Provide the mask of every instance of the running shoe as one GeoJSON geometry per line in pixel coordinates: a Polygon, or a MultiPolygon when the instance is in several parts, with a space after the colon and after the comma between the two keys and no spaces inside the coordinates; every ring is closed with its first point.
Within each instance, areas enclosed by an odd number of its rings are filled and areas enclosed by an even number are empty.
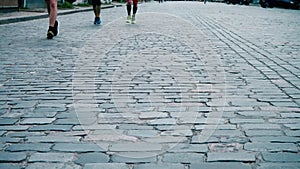
{"type": "Polygon", "coordinates": [[[127,16],[126,23],[130,23],[131,21],[131,16],[127,16]]]}
{"type": "Polygon", "coordinates": [[[53,39],[53,38],[55,35],[55,28],[50,26],[49,27],[49,28],[47,32],[47,39],[53,39]]]}
{"type": "Polygon", "coordinates": [[[55,21],[55,23],[53,27],[51,26],[49,26],[49,28],[47,32],[47,39],[53,39],[53,37],[58,35],[58,21],[55,21]]]}
{"type": "Polygon", "coordinates": [[[59,25],[59,24],[57,20],[56,19],[54,26],[54,36],[57,36],[59,32],[59,27],[58,29],[59,25]]]}
{"type": "Polygon", "coordinates": [[[133,16],[131,22],[133,24],[137,23],[136,22],[135,16],[133,16]]]}
{"type": "Polygon", "coordinates": [[[95,17],[95,19],[94,24],[99,25],[101,24],[101,20],[100,17],[95,17]]]}

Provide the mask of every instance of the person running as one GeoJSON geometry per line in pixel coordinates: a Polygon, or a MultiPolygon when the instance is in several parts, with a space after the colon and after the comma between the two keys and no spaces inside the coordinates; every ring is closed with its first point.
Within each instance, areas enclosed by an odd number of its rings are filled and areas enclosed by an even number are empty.
{"type": "Polygon", "coordinates": [[[126,22],[128,23],[132,22],[130,23],[135,24],[136,22],[136,17],[135,19],[137,10],[138,6],[137,8],[138,4],[138,0],[126,0],[127,4],[127,14],[128,14],[126,22]],[[132,2],[133,4],[133,12],[131,17],[132,2]]]}
{"type": "Polygon", "coordinates": [[[100,14],[101,10],[101,0],[92,0],[93,9],[95,16],[94,24],[99,25],[101,24],[100,14]]]}
{"type": "Polygon", "coordinates": [[[58,35],[58,21],[56,20],[57,18],[57,11],[58,13],[57,4],[57,0],[45,0],[46,4],[49,17],[49,28],[47,32],[47,39],[52,39],[53,37],[58,35]]]}

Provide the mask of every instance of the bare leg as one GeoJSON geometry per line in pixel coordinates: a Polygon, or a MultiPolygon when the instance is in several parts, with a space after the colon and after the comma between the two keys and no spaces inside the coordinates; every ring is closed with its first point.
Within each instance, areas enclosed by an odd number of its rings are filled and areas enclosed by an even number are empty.
{"type": "Polygon", "coordinates": [[[57,11],[58,13],[57,6],[57,0],[46,0],[47,7],[49,16],[49,26],[54,27],[57,16],[57,11]]]}

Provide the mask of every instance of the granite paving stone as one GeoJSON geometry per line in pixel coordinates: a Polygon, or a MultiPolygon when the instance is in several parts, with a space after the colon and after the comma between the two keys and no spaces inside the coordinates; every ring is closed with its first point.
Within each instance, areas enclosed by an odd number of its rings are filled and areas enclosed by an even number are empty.
{"type": "Polygon", "coordinates": [[[290,143],[247,143],[244,145],[244,149],[250,151],[260,151],[277,152],[293,152],[297,153],[298,152],[298,148],[296,144],[290,143]]]}
{"type": "MultiPolygon", "coordinates": [[[[155,128],[152,126],[143,125],[133,124],[120,124],[118,127],[119,129],[124,130],[152,130],[155,128]]],[[[113,127],[116,128],[116,127],[117,126],[113,127]]]]}
{"type": "Polygon", "coordinates": [[[279,118],[281,119],[275,118],[277,119],[269,119],[268,121],[272,123],[287,124],[292,124],[299,123],[300,121],[299,119],[295,118],[279,118]]]}
{"type": "Polygon", "coordinates": [[[71,131],[71,130],[73,126],[74,125],[61,125],[49,124],[46,124],[42,125],[35,125],[31,127],[28,131],[32,132],[37,131],[71,131]]]}
{"type": "Polygon", "coordinates": [[[161,119],[149,120],[148,123],[150,125],[175,125],[176,123],[176,119],[172,118],[164,118],[166,119],[161,119]]]}
{"type": "Polygon", "coordinates": [[[36,132],[20,131],[12,131],[14,132],[9,132],[5,135],[8,137],[12,137],[23,138],[30,136],[45,136],[46,134],[46,133],[42,131],[40,132],[36,132]]]}
{"type": "Polygon", "coordinates": [[[228,121],[231,121],[229,122],[233,124],[237,124],[248,123],[246,124],[253,123],[264,123],[265,120],[260,118],[255,119],[251,118],[232,118],[228,121]]]}
{"type": "Polygon", "coordinates": [[[169,145],[169,149],[166,151],[174,153],[181,153],[179,152],[184,153],[182,152],[188,153],[195,152],[199,153],[203,153],[208,151],[208,149],[207,145],[203,144],[172,144],[174,145],[169,145]]]}
{"type": "Polygon", "coordinates": [[[0,143],[0,150],[3,150],[4,149],[6,145],[4,143],[0,143]]]}
{"type": "Polygon", "coordinates": [[[284,126],[290,128],[292,130],[300,130],[300,123],[295,123],[297,124],[284,124],[284,126]]]}
{"type": "Polygon", "coordinates": [[[207,153],[207,161],[210,162],[216,162],[229,161],[233,161],[250,162],[254,162],[255,160],[256,153],[246,152],[234,152],[228,153],[229,152],[225,153],[207,153]]]}
{"type": "Polygon", "coordinates": [[[286,169],[284,168],[289,169],[298,169],[300,167],[299,163],[262,163],[258,165],[257,169],[286,169]]]}
{"type": "Polygon", "coordinates": [[[52,149],[56,151],[67,152],[75,152],[79,153],[90,152],[103,152],[107,151],[107,146],[104,146],[104,144],[100,145],[98,145],[94,143],[55,143],[52,149]]]}
{"type": "Polygon", "coordinates": [[[229,125],[227,124],[223,125],[221,124],[216,126],[214,125],[195,125],[195,130],[201,130],[206,129],[206,130],[210,129],[225,130],[235,130],[237,129],[236,125],[229,125]]]}
{"type": "Polygon", "coordinates": [[[268,117],[268,118],[272,117],[276,117],[277,115],[277,113],[275,112],[259,111],[244,111],[242,112],[238,112],[238,114],[244,116],[259,117],[266,117],[264,118],[268,117]]]}
{"type": "Polygon", "coordinates": [[[204,154],[196,153],[165,153],[164,155],[163,153],[163,157],[162,161],[164,162],[171,163],[183,163],[183,164],[196,162],[203,162],[204,158],[204,154]]]}
{"type": "Polygon", "coordinates": [[[85,164],[83,168],[84,169],[98,169],[102,168],[109,169],[130,169],[129,165],[128,165],[124,163],[88,163],[90,164],[85,164]]]}
{"type": "Polygon", "coordinates": [[[295,113],[297,112],[291,113],[287,112],[284,112],[280,113],[281,117],[286,118],[300,118],[300,113],[295,113]]]}
{"type": "Polygon", "coordinates": [[[175,164],[169,163],[165,163],[163,164],[138,164],[134,166],[134,169],[185,169],[185,166],[182,164],[175,164]]]}
{"type": "Polygon", "coordinates": [[[54,124],[59,125],[79,125],[80,123],[80,121],[76,118],[67,118],[65,119],[57,119],[54,123],[54,124]]]}
{"type": "Polygon", "coordinates": [[[21,164],[17,164],[5,163],[1,163],[0,166],[1,169],[3,168],[4,169],[21,169],[21,164]]]}
{"type": "Polygon", "coordinates": [[[282,152],[276,153],[269,153],[265,152],[267,153],[262,153],[262,156],[265,161],[270,162],[299,162],[300,160],[299,156],[300,156],[299,154],[293,153],[282,152]]]}
{"type": "Polygon", "coordinates": [[[143,141],[155,144],[171,143],[182,143],[187,142],[187,137],[179,136],[157,136],[159,137],[144,138],[142,139],[143,141]]]}
{"type": "Polygon", "coordinates": [[[0,129],[0,130],[5,131],[26,131],[29,127],[30,126],[22,125],[13,125],[15,126],[9,125],[10,126],[6,125],[5,126],[1,126],[0,129]]]}
{"type": "Polygon", "coordinates": [[[246,135],[251,137],[256,136],[282,136],[285,134],[280,130],[245,130],[245,133],[246,135]]]}
{"type": "Polygon", "coordinates": [[[6,137],[1,137],[0,139],[0,143],[19,143],[23,141],[25,139],[20,138],[16,138],[6,137]]]}
{"type": "Polygon", "coordinates": [[[300,130],[284,130],[284,132],[287,136],[300,137],[300,130]]]}
{"type": "Polygon", "coordinates": [[[42,169],[40,168],[55,169],[61,168],[68,169],[81,169],[81,166],[72,164],[56,163],[40,162],[34,162],[36,163],[31,163],[25,168],[28,169],[42,169]]]}
{"type": "Polygon", "coordinates": [[[250,138],[251,142],[265,142],[280,143],[295,143],[299,142],[299,139],[297,137],[281,136],[258,136],[256,137],[252,137],[250,138]]]}
{"type": "Polygon", "coordinates": [[[165,118],[169,117],[168,113],[162,112],[142,112],[139,116],[140,119],[152,119],[165,118]]]}
{"type": "Polygon", "coordinates": [[[158,153],[146,152],[122,152],[120,153],[116,153],[112,155],[111,159],[113,162],[122,163],[152,163],[157,161],[157,157],[158,153]]]}
{"type": "Polygon", "coordinates": [[[110,159],[109,156],[103,153],[82,153],[84,154],[80,154],[78,158],[75,162],[75,163],[83,165],[85,164],[94,163],[108,163],[110,159]]]}
{"type": "Polygon", "coordinates": [[[31,162],[70,162],[76,157],[74,157],[75,155],[71,153],[58,153],[50,152],[48,153],[35,153],[30,156],[28,161],[31,162]]]}
{"type": "Polygon", "coordinates": [[[154,137],[159,135],[159,131],[155,130],[129,130],[125,132],[128,133],[126,134],[130,136],[141,137],[154,137]]]}
{"type": "Polygon", "coordinates": [[[252,169],[252,166],[248,164],[236,162],[222,162],[206,163],[195,163],[197,162],[190,164],[190,169],[197,169],[201,168],[202,169],[218,169],[222,168],[231,169],[252,169]]]}
{"type": "Polygon", "coordinates": [[[27,118],[25,119],[20,122],[20,124],[25,125],[31,124],[29,125],[36,124],[49,124],[53,122],[53,121],[57,119],[54,118],[27,118]]]}
{"type": "Polygon", "coordinates": [[[142,143],[126,143],[122,144],[112,144],[109,149],[110,151],[117,152],[128,152],[147,151],[145,152],[154,151],[161,151],[162,149],[162,145],[158,144],[142,143]]]}
{"type": "Polygon", "coordinates": [[[193,134],[192,130],[174,130],[170,131],[164,131],[159,134],[162,136],[185,136],[185,137],[189,136],[193,136],[193,134]]]}
{"type": "Polygon", "coordinates": [[[42,143],[26,143],[24,144],[16,144],[10,145],[7,149],[6,147],[6,151],[14,152],[29,151],[47,152],[49,152],[50,151],[52,146],[53,146],[52,144],[42,143]]]}
{"type": "Polygon", "coordinates": [[[245,136],[240,136],[242,137],[221,137],[220,140],[221,143],[239,143],[243,144],[249,142],[249,138],[245,136]]]}
{"type": "Polygon", "coordinates": [[[2,118],[1,120],[0,118],[0,125],[12,125],[19,121],[19,119],[8,119],[10,118],[6,119],[2,118]]]}
{"type": "Polygon", "coordinates": [[[26,137],[26,142],[33,143],[41,142],[42,143],[48,143],[65,142],[79,142],[81,138],[81,137],[76,136],[70,137],[72,136],[53,136],[47,135],[49,136],[30,136],[26,137]]]}
{"type": "Polygon", "coordinates": [[[277,124],[242,124],[241,127],[246,130],[263,130],[267,129],[272,130],[272,129],[275,130],[280,130],[281,128],[281,126],[277,124]]]}
{"type": "Polygon", "coordinates": [[[76,125],[71,129],[76,131],[87,130],[111,130],[116,129],[117,125],[116,124],[112,124],[98,125],[92,124],[94,125],[76,125]]]}
{"type": "Polygon", "coordinates": [[[221,136],[226,137],[237,137],[244,136],[243,132],[239,130],[235,129],[237,130],[225,130],[219,129],[221,130],[216,130],[212,132],[212,136],[216,136],[221,137],[221,136]]]}
{"type": "Polygon", "coordinates": [[[0,161],[1,163],[6,162],[19,162],[24,161],[27,157],[26,153],[22,152],[1,152],[0,155],[0,161]]]}
{"type": "Polygon", "coordinates": [[[216,143],[220,142],[220,139],[217,137],[210,137],[203,140],[203,137],[200,135],[195,135],[197,136],[193,136],[191,142],[193,144],[197,144],[212,143],[216,143]]]}

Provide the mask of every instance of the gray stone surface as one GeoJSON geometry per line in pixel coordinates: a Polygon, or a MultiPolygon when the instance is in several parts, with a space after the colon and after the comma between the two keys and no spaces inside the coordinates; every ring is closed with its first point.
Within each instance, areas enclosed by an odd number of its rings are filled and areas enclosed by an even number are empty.
{"type": "Polygon", "coordinates": [[[231,161],[236,161],[247,162],[251,162],[255,161],[255,153],[243,152],[237,152],[239,153],[234,152],[228,153],[228,152],[226,153],[208,153],[207,156],[207,161],[210,162],[214,162],[231,161]]]}
{"type": "Polygon", "coordinates": [[[244,149],[246,150],[253,151],[261,151],[278,152],[293,152],[297,153],[298,152],[298,148],[296,144],[290,143],[247,143],[244,145],[244,149]]]}
{"type": "Polygon", "coordinates": [[[112,144],[112,145],[109,149],[110,151],[119,152],[128,152],[147,151],[161,151],[162,149],[162,145],[158,144],[154,144],[138,143],[127,143],[123,144],[112,144]]]}
{"type": "Polygon", "coordinates": [[[133,167],[136,169],[183,169],[185,168],[183,164],[175,164],[169,163],[165,163],[163,164],[138,164],[133,167]]]}
{"type": "Polygon", "coordinates": [[[290,153],[281,152],[277,153],[262,153],[262,156],[265,161],[270,162],[299,162],[300,160],[299,155],[300,157],[300,155],[295,153],[290,153]]]}
{"type": "Polygon", "coordinates": [[[51,152],[47,153],[36,153],[32,154],[29,158],[29,162],[71,162],[74,158],[74,154],[70,153],[54,153],[51,152]]]}
{"type": "Polygon", "coordinates": [[[291,169],[298,169],[300,166],[300,164],[298,163],[278,163],[280,164],[276,163],[277,164],[273,163],[261,163],[263,164],[258,164],[260,165],[256,168],[259,169],[288,169],[286,168],[291,169]]]}
{"type": "Polygon", "coordinates": [[[84,165],[83,169],[98,169],[102,168],[109,169],[130,169],[128,165],[124,163],[92,163],[84,165]]]}
{"type": "Polygon", "coordinates": [[[16,122],[20,120],[18,119],[0,119],[0,125],[12,125],[16,123],[16,122]]]}
{"type": "Polygon", "coordinates": [[[70,131],[73,126],[71,125],[54,125],[51,124],[47,125],[37,125],[30,128],[29,131],[70,131]]]}
{"type": "Polygon", "coordinates": [[[41,143],[28,143],[24,144],[14,144],[5,149],[12,152],[24,151],[31,151],[46,152],[50,151],[52,146],[53,146],[53,144],[41,143]]]}
{"type": "Polygon", "coordinates": [[[245,130],[245,134],[250,137],[257,136],[283,136],[283,132],[280,130],[245,130]]]}
{"type": "Polygon", "coordinates": [[[109,162],[110,159],[109,156],[103,153],[82,153],[84,154],[80,154],[78,158],[75,162],[75,163],[83,165],[85,164],[92,163],[105,163],[109,162]]]}
{"type": "Polygon", "coordinates": [[[79,142],[80,138],[81,137],[73,136],[75,137],[67,136],[30,136],[26,138],[27,142],[33,143],[38,142],[47,143],[64,142],[79,142]]]}
{"type": "Polygon", "coordinates": [[[56,143],[53,147],[52,149],[56,151],[67,152],[75,152],[79,153],[90,152],[103,152],[107,151],[107,148],[93,143],[56,143]]]}
{"type": "Polygon", "coordinates": [[[31,163],[25,168],[28,169],[42,169],[40,168],[55,169],[61,168],[68,169],[80,169],[81,167],[82,166],[72,164],[56,163],[45,163],[37,162],[35,163],[31,163]]]}
{"type": "Polygon", "coordinates": [[[243,164],[245,163],[231,162],[218,162],[214,163],[193,163],[190,165],[190,169],[221,169],[219,168],[226,169],[252,169],[251,165],[243,164]]]}
{"type": "Polygon", "coordinates": [[[49,124],[53,122],[53,121],[57,119],[54,118],[27,118],[23,120],[19,123],[22,124],[26,124],[24,125],[29,124],[31,125],[36,124],[49,124]]]}
{"type": "Polygon", "coordinates": [[[19,164],[3,163],[1,163],[0,166],[1,169],[3,168],[4,169],[20,169],[21,167],[21,165],[19,164]]]}
{"type": "Polygon", "coordinates": [[[252,137],[249,139],[253,142],[266,142],[281,143],[295,143],[299,142],[299,141],[297,137],[281,136],[262,136],[260,137],[252,137]]]}
{"type": "Polygon", "coordinates": [[[188,163],[199,162],[203,162],[204,156],[204,154],[196,153],[167,153],[163,155],[163,162],[174,163],[185,163],[183,164],[188,163]]]}
{"type": "Polygon", "coordinates": [[[16,17],[13,24],[3,24],[0,14],[0,47],[0,131],[1,167],[46,168],[88,169],[95,168],[141,169],[162,168],[182,169],[207,168],[272,168],[276,162],[277,168],[293,168],[299,164],[299,111],[300,101],[299,76],[299,10],[290,10],[279,8],[265,9],[255,5],[244,6],[210,2],[206,3],[188,1],[159,3],[154,1],[145,3],[140,2],[137,17],[137,24],[125,24],[126,12],[124,5],[120,8],[109,8],[101,11],[102,26],[93,25],[94,16],[91,6],[78,13],[78,9],[66,10],[59,10],[60,34],[52,40],[45,39],[48,26],[47,12],[31,18],[25,22],[18,22],[16,17]]]}
{"type": "Polygon", "coordinates": [[[22,152],[15,152],[17,153],[11,152],[13,153],[9,152],[1,152],[0,155],[0,161],[1,163],[6,162],[20,162],[26,159],[27,156],[26,153],[22,152]]]}
{"type": "Polygon", "coordinates": [[[156,161],[157,161],[157,157],[158,153],[148,152],[120,152],[122,153],[117,153],[112,155],[111,159],[113,162],[120,163],[152,163],[156,161]]]}
{"type": "Polygon", "coordinates": [[[184,153],[191,152],[196,152],[200,153],[207,152],[208,150],[208,149],[207,145],[203,144],[173,144],[175,145],[170,145],[168,151],[169,152],[175,153],[186,152],[184,153]]]}

